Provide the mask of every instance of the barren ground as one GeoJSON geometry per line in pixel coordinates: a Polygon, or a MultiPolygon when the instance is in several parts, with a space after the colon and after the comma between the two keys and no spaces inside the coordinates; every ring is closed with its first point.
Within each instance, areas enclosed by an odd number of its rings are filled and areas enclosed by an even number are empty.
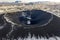
{"type": "Polygon", "coordinates": [[[5,13],[17,12],[17,11],[30,10],[35,9],[39,10],[43,10],[49,12],[50,12],[55,15],[59,17],[60,17],[60,5],[58,4],[52,4],[54,5],[48,4],[36,4],[32,5],[19,5],[21,6],[13,5],[9,5],[5,6],[5,5],[0,6],[0,14],[5,13]]]}

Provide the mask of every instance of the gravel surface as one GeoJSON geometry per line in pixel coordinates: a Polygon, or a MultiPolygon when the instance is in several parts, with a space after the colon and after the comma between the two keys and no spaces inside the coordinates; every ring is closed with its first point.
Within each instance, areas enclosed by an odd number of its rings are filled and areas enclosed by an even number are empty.
{"type": "Polygon", "coordinates": [[[52,5],[47,4],[49,5],[43,4],[36,4],[32,5],[22,5],[18,6],[16,5],[12,6],[14,5],[10,6],[0,6],[0,14],[5,13],[10,13],[19,11],[28,10],[36,9],[39,10],[43,10],[51,13],[59,17],[60,17],[60,5],[58,4],[54,5],[56,4],[52,5]]]}

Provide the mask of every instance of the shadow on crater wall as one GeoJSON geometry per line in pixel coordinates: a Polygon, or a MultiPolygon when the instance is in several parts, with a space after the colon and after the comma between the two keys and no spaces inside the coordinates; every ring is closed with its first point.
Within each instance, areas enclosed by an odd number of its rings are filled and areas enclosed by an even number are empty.
{"type": "Polygon", "coordinates": [[[14,35],[16,37],[20,36],[21,38],[28,37],[29,33],[31,34],[31,38],[34,34],[37,39],[39,35],[41,38],[41,36],[49,38],[50,37],[55,36],[59,36],[60,38],[60,18],[58,18],[58,17],[54,15],[54,17],[52,21],[50,21],[52,22],[47,25],[43,27],[39,27],[33,28],[28,29],[18,28],[18,30],[15,30],[12,35],[14,35]]]}
{"type": "MultiPolygon", "coordinates": [[[[60,38],[60,18],[54,15],[53,16],[53,20],[47,25],[43,27],[39,27],[27,29],[25,29],[22,27],[17,27],[17,25],[13,26],[17,28],[14,29],[17,29],[13,31],[11,35],[11,36],[15,38],[19,37],[24,38],[26,37],[27,38],[30,32],[31,36],[31,38],[34,34],[37,39],[39,35],[40,38],[41,36],[49,38],[50,37],[55,36],[59,36],[60,38]]],[[[7,22],[6,21],[6,25],[3,26],[5,27],[1,30],[0,28],[0,37],[7,37],[6,36],[6,35],[11,29],[11,24],[7,22]],[[2,36],[2,35],[3,35],[4,36],[2,36]]],[[[1,17],[0,20],[2,20],[1,17]]],[[[46,11],[46,13],[47,13],[47,12],[46,11]]],[[[37,24],[37,26],[38,26],[38,25],[37,24]]]]}

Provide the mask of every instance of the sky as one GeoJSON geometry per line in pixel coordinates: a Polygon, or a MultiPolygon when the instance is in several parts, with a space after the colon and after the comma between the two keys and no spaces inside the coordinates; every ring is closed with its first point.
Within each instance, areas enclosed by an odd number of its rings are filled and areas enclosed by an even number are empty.
{"type": "Polygon", "coordinates": [[[13,2],[17,0],[15,0],[0,0],[0,2],[13,2]]]}
{"type": "Polygon", "coordinates": [[[45,1],[56,2],[60,2],[60,0],[20,0],[23,2],[32,2],[41,1],[45,1]]]}
{"type": "MultiPolygon", "coordinates": [[[[60,0],[19,0],[17,1],[28,2],[32,2],[43,1],[47,1],[56,2],[60,2],[60,0]]],[[[13,2],[17,0],[15,0],[0,0],[0,2],[13,2]]]]}

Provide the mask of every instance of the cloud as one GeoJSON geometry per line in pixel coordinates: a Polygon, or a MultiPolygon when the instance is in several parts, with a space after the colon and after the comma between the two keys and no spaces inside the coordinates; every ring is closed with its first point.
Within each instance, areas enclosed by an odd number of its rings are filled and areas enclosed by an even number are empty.
{"type": "MultiPolygon", "coordinates": [[[[56,2],[60,2],[60,0],[19,0],[17,1],[27,2],[31,2],[42,1],[47,1],[56,2]]],[[[15,0],[0,0],[0,2],[13,2],[17,0],[15,0]]]]}
{"type": "Polygon", "coordinates": [[[60,0],[20,0],[23,2],[31,2],[42,1],[47,1],[56,2],[60,2],[60,0]]]}
{"type": "Polygon", "coordinates": [[[13,2],[17,0],[15,0],[0,0],[0,2],[13,2]]]}

